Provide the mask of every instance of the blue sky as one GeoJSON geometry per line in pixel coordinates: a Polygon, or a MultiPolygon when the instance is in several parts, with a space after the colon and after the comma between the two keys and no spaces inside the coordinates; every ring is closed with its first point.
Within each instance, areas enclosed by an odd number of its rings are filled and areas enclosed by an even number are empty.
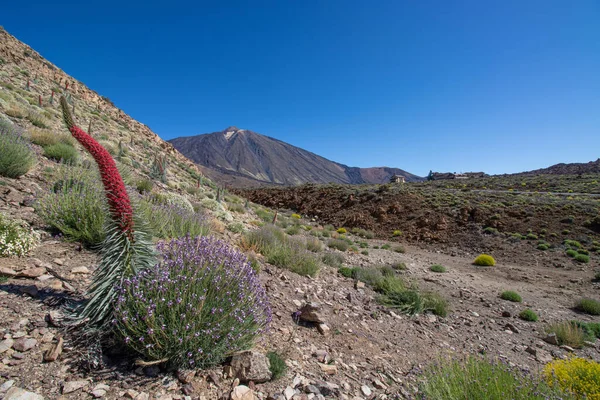
{"type": "Polygon", "coordinates": [[[459,1],[356,1],[348,0],[167,2],[60,2],[30,0],[2,5],[0,24],[69,74],[114,101],[116,105],[166,139],[222,130],[231,125],[265,134],[350,166],[395,166],[423,176],[430,171],[484,171],[490,173],[508,173],[544,167],[560,162],[586,162],[600,158],[600,3],[596,0],[556,1],[551,0],[459,1]]]}

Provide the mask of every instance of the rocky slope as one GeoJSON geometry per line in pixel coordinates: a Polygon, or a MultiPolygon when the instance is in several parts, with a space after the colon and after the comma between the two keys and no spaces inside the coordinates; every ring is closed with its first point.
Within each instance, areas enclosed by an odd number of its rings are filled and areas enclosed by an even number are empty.
{"type": "Polygon", "coordinates": [[[593,174],[600,173],[600,158],[595,161],[591,161],[587,163],[561,163],[553,165],[549,167],[536,170],[519,173],[513,175],[544,175],[548,174],[553,175],[570,175],[593,174]]]}
{"type": "Polygon", "coordinates": [[[344,184],[387,183],[394,174],[405,176],[407,181],[417,181],[422,179],[401,169],[384,167],[364,168],[351,167],[328,160],[315,154],[270,137],[247,130],[230,127],[222,131],[190,137],[175,138],[169,141],[178,150],[199,165],[205,167],[204,171],[210,176],[231,186],[259,186],[267,184],[284,185],[296,185],[304,183],[340,183],[344,184]]]}

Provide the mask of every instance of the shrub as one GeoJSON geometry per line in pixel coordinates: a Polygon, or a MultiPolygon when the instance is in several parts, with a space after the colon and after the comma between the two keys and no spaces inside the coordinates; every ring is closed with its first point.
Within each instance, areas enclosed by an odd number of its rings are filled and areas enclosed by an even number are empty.
{"type": "Polygon", "coordinates": [[[420,387],[425,399],[449,399],[526,400],[569,399],[559,389],[550,387],[543,382],[536,382],[529,376],[516,369],[512,369],[506,363],[492,362],[483,358],[471,356],[463,360],[443,360],[431,366],[425,372],[420,387]]]}
{"type": "Polygon", "coordinates": [[[575,309],[581,312],[591,315],[600,315],[600,302],[594,299],[584,298],[578,301],[575,306],[575,309]]]}
{"type": "Polygon", "coordinates": [[[392,247],[391,246],[390,244],[385,244],[381,246],[381,249],[388,250],[392,247]]]}
{"type": "Polygon", "coordinates": [[[364,255],[368,256],[369,254],[370,253],[366,250],[361,251],[361,254],[364,255]]]}
{"type": "Polygon", "coordinates": [[[540,250],[544,251],[549,249],[550,246],[548,244],[544,243],[540,243],[539,245],[538,243],[537,249],[540,250]]]}
{"type": "Polygon", "coordinates": [[[496,262],[495,262],[494,258],[490,255],[485,254],[481,254],[474,260],[473,264],[479,266],[494,266],[496,262]]]}
{"type": "Polygon", "coordinates": [[[404,271],[408,269],[405,263],[401,262],[393,264],[392,263],[392,268],[395,270],[400,271],[404,271]]]}
{"type": "Polygon", "coordinates": [[[57,133],[53,131],[45,129],[38,129],[32,128],[29,132],[31,142],[44,148],[48,146],[54,145],[60,143],[67,144],[73,146],[74,142],[73,138],[69,135],[61,133],[57,133]]]}
{"type": "Polygon", "coordinates": [[[142,179],[137,182],[136,187],[137,191],[141,194],[149,193],[151,192],[154,185],[153,181],[149,179],[142,179]]]}
{"type": "Polygon", "coordinates": [[[430,269],[430,271],[438,273],[444,273],[446,272],[446,268],[443,266],[438,264],[434,264],[436,265],[432,265],[429,269],[430,269]]]}
{"type": "Polygon", "coordinates": [[[38,113],[33,111],[29,111],[27,115],[27,119],[36,127],[41,128],[47,128],[47,122],[45,118],[41,115],[38,113]]]}
{"type": "Polygon", "coordinates": [[[319,252],[323,249],[323,245],[320,240],[317,239],[312,237],[307,237],[306,240],[306,249],[314,253],[319,252]]]}
{"type": "Polygon", "coordinates": [[[190,236],[157,245],[162,259],[156,266],[122,282],[115,309],[116,327],[126,344],[148,361],[167,360],[172,367],[205,368],[219,363],[235,352],[247,349],[252,345],[256,337],[266,330],[271,320],[271,311],[265,291],[244,255],[222,241],[210,237],[191,238],[190,236]]]}
{"type": "Polygon", "coordinates": [[[76,149],[71,145],[63,143],[57,143],[44,148],[44,155],[50,159],[67,164],[73,165],[78,161],[79,155],[76,149]]]}
{"type": "Polygon", "coordinates": [[[566,251],[566,255],[569,257],[573,258],[577,256],[578,255],[577,251],[570,249],[566,251]]]}
{"type": "Polygon", "coordinates": [[[0,257],[20,256],[24,256],[38,244],[40,238],[38,233],[33,230],[23,222],[10,219],[10,218],[3,213],[0,213],[0,257]]]}
{"type": "Polygon", "coordinates": [[[184,201],[179,201],[177,197],[173,197],[167,196],[161,199],[165,201],[157,201],[153,194],[143,196],[139,196],[139,200],[137,205],[138,211],[148,223],[150,229],[154,236],[165,239],[176,238],[187,235],[196,236],[206,236],[210,231],[210,225],[206,216],[203,212],[195,212],[190,203],[189,205],[184,201]],[[168,199],[177,199],[171,201],[168,199]]]}
{"type": "Polygon", "coordinates": [[[395,246],[393,250],[398,253],[405,253],[406,251],[404,247],[402,246],[395,246]]]}
{"type": "Polygon", "coordinates": [[[582,263],[589,263],[590,259],[591,258],[587,255],[583,254],[577,254],[574,258],[574,260],[579,262],[582,263]]]}
{"type": "Polygon", "coordinates": [[[399,230],[394,230],[392,234],[393,237],[401,236],[402,234],[403,233],[399,230]]]}
{"type": "Polygon", "coordinates": [[[566,392],[573,393],[577,398],[596,399],[600,399],[600,364],[594,361],[576,357],[572,357],[566,360],[555,360],[547,364],[544,368],[543,375],[549,386],[559,388],[566,392]]]}
{"type": "Polygon", "coordinates": [[[573,248],[578,249],[582,248],[582,244],[579,242],[575,240],[565,240],[564,243],[565,246],[573,248]]]}
{"type": "Polygon", "coordinates": [[[229,203],[227,209],[233,212],[235,212],[240,214],[244,214],[246,211],[244,205],[240,204],[235,204],[229,203]]]}
{"type": "Polygon", "coordinates": [[[586,335],[584,330],[579,326],[569,321],[563,321],[565,322],[554,323],[549,325],[545,328],[545,332],[549,334],[554,333],[558,341],[559,345],[566,345],[575,348],[579,348],[583,347],[583,344],[586,339],[586,335]]]}
{"type": "Polygon", "coordinates": [[[256,210],[256,213],[259,218],[265,222],[270,223],[272,222],[274,217],[274,213],[273,213],[268,210],[263,209],[260,209],[256,210]]]}
{"type": "Polygon", "coordinates": [[[339,228],[335,231],[340,234],[344,234],[348,232],[347,231],[346,229],[342,227],[343,228],[339,228]]]}
{"type": "Polygon", "coordinates": [[[272,225],[268,225],[258,230],[249,232],[242,238],[242,246],[250,250],[258,251],[264,255],[268,263],[281,267],[289,269],[294,272],[301,275],[315,276],[318,272],[320,268],[320,263],[315,255],[307,251],[304,242],[302,242],[286,236],[283,231],[272,225]]]}
{"type": "Polygon", "coordinates": [[[27,142],[23,137],[20,130],[10,122],[0,120],[0,175],[9,178],[17,178],[28,172],[33,166],[35,162],[35,155],[27,142]]]}
{"type": "Polygon", "coordinates": [[[293,213],[292,215],[291,213],[291,218],[294,219],[298,220],[302,218],[301,217],[299,214],[293,213]]]}
{"type": "Polygon", "coordinates": [[[284,375],[287,369],[287,365],[285,364],[285,360],[277,353],[272,351],[267,353],[267,357],[270,363],[270,370],[272,374],[272,380],[278,379],[284,375]]]}
{"type": "Polygon", "coordinates": [[[332,239],[328,241],[327,245],[328,247],[336,249],[340,251],[344,252],[349,249],[347,248],[349,247],[347,242],[343,240],[339,239],[332,239]]]}
{"type": "Polygon", "coordinates": [[[327,265],[332,267],[337,268],[341,267],[344,262],[344,256],[338,253],[328,253],[330,252],[326,253],[322,256],[322,262],[327,265]]]}
{"type": "Polygon", "coordinates": [[[285,232],[289,235],[295,235],[299,233],[300,231],[300,226],[298,225],[292,225],[288,227],[285,232]]]}
{"type": "Polygon", "coordinates": [[[227,229],[232,232],[235,233],[241,233],[245,231],[244,225],[241,223],[232,223],[228,225],[227,224],[227,229]]]}
{"type": "Polygon", "coordinates": [[[505,291],[501,293],[500,297],[501,299],[513,302],[521,302],[522,300],[521,296],[516,292],[514,291],[505,291]]]}
{"type": "Polygon", "coordinates": [[[571,324],[572,323],[583,329],[583,330],[588,338],[592,341],[593,341],[598,338],[600,338],[600,323],[589,322],[577,321],[571,321],[571,324]]]}
{"type": "Polygon", "coordinates": [[[526,310],[521,311],[519,315],[520,318],[526,321],[535,322],[538,320],[538,316],[537,315],[533,310],[529,309],[524,309],[526,310]]]}
{"type": "Polygon", "coordinates": [[[59,179],[55,183],[52,190],[39,199],[35,206],[38,213],[47,225],[65,235],[66,240],[78,241],[91,246],[99,244],[106,238],[105,225],[107,214],[107,207],[102,187],[96,173],[90,170],[82,168],[73,168],[63,167],[58,174],[59,179]]]}
{"type": "Polygon", "coordinates": [[[343,276],[347,278],[352,278],[354,274],[354,269],[349,267],[339,267],[338,272],[343,276]]]}

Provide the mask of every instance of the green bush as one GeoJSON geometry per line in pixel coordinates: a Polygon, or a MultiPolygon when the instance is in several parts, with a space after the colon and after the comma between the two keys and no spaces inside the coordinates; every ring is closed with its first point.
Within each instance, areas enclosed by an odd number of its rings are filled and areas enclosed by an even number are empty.
{"type": "Polygon", "coordinates": [[[368,256],[369,254],[370,253],[366,250],[361,251],[361,254],[364,255],[368,256]]]}
{"type": "Polygon", "coordinates": [[[405,253],[406,251],[404,247],[402,246],[395,246],[393,250],[398,253],[405,253]]]}
{"type": "Polygon", "coordinates": [[[71,135],[66,133],[57,133],[51,130],[43,129],[37,129],[33,128],[29,131],[29,135],[31,142],[45,148],[46,147],[60,143],[69,145],[74,146],[75,141],[71,135]]]}
{"type": "Polygon", "coordinates": [[[397,237],[402,235],[402,232],[399,230],[394,230],[392,234],[393,237],[397,237]]]}
{"type": "Polygon", "coordinates": [[[582,244],[580,242],[573,240],[565,240],[564,243],[565,246],[573,248],[578,249],[582,248],[582,244]]]}
{"type": "Polygon", "coordinates": [[[496,263],[494,259],[491,255],[484,254],[480,254],[474,261],[473,264],[479,266],[494,266],[496,263]]]}
{"type": "Polygon", "coordinates": [[[0,212],[0,257],[23,256],[33,249],[38,243],[40,238],[38,233],[34,231],[24,222],[11,219],[5,214],[0,212]]]}
{"type": "Polygon", "coordinates": [[[338,272],[343,276],[347,278],[353,278],[354,272],[354,268],[346,267],[339,267],[338,272]]]}
{"type": "Polygon", "coordinates": [[[61,162],[65,164],[74,165],[78,161],[79,155],[77,150],[71,145],[63,143],[57,143],[44,148],[44,156],[50,159],[61,162]]]}
{"type": "Polygon", "coordinates": [[[136,187],[137,191],[141,194],[149,193],[151,192],[154,185],[153,181],[149,179],[142,179],[137,182],[136,187]]]}
{"type": "Polygon", "coordinates": [[[291,213],[291,218],[294,219],[298,220],[302,218],[301,217],[299,214],[293,213],[292,215],[291,213]]]}
{"type": "Polygon", "coordinates": [[[161,197],[159,201],[154,194],[147,194],[149,195],[139,196],[136,206],[138,212],[148,224],[153,235],[159,238],[166,239],[182,237],[190,234],[192,237],[209,235],[210,230],[210,224],[206,216],[203,212],[196,212],[191,205],[179,200],[168,200],[178,198],[169,196],[161,197]]]}
{"type": "Polygon", "coordinates": [[[513,302],[521,302],[522,300],[521,296],[516,292],[514,291],[505,291],[501,293],[500,297],[501,299],[513,302]]]}
{"type": "Polygon", "coordinates": [[[322,255],[322,262],[326,265],[336,268],[340,268],[344,262],[345,261],[344,256],[338,253],[330,253],[328,252],[322,255]]]}
{"type": "Polygon", "coordinates": [[[477,357],[471,356],[463,360],[443,360],[431,366],[425,371],[420,384],[420,391],[427,400],[457,399],[472,400],[478,399],[493,400],[546,400],[571,399],[571,396],[563,393],[558,389],[553,389],[543,382],[533,380],[531,376],[527,375],[516,369],[512,369],[506,363],[493,362],[477,357]]]}
{"type": "Polygon", "coordinates": [[[438,273],[444,273],[446,272],[446,268],[443,266],[438,264],[434,264],[436,265],[432,265],[429,269],[430,269],[430,271],[438,273]]]}
{"type": "Polygon", "coordinates": [[[315,238],[311,237],[307,237],[306,240],[306,249],[312,252],[316,253],[322,251],[323,247],[323,245],[321,241],[315,238]]]}
{"type": "Polygon", "coordinates": [[[381,246],[381,249],[388,250],[392,247],[391,246],[390,244],[385,244],[381,246]]]}
{"type": "Polygon", "coordinates": [[[349,249],[348,248],[349,246],[347,242],[343,240],[339,239],[332,239],[327,242],[328,247],[336,249],[340,251],[344,252],[349,249]]]}
{"type": "Polygon", "coordinates": [[[556,336],[559,345],[566,345],[575,348],[579,348],[583,347],[584,342],[587,338],[586,333],[583,328],[570,321],[565,321],[561,322],[555,323],[549,325],[545,328],[545,332],[549,334],[554,333],[556,336]]]}
{"type": "Polygon", "coordinates": [[[243,224],[238,222],[239,223],[232,223],[228,225],[227,224],[227,229],[232,232],[235,233],[242,233],[246,230],[245,229],[243,224]]]}
{"type": "Polygon", "coordinates": [[[549,249],[550,246],[549,245],[544,243],[540,243],[539,245],[538,243],[537,249],[540,250],[544,251],[549,249]]]}
{"type": "Polygon", "coordinates": [[[106,235],[105,228],[105,223],[107,219],[107,206],[105,200],[104,191],[97,173],[88,169],[63,167],[57,175],[59,179],[55,183],[53,189],[37,201],[35,206],[38,213],[47,225],[63,234],[69,240],[78,241],[91,246],[99,244],[103,241],[106,235]]]}
{"type": "Polygon", "coordinates": [[[590,315],[600,315],[600,302],[594,299],[584,298],[576,302],[575,308],[576,310],[590,315]]]}
{"type": "Polygon", "coordinates": [[[283,231],[273,225],[267,225],[258,230],[249,232],[242,238],[242,246],[249,250],[253,250],[259,252],[265,256],[267,262],[276,266],[288,269],[300,275],[312,276],[316,276],[320,268],[320,263],[318,258],[314,254],[307,251],[305,243],[302,241],[287,237],[283,231]]]}
{"type": "Polygon", "coordinates": [[[25,174],[32,168],[36,161],[35,154],[25,139],[22,137],[20,129],[9,122],[0,119],[0,176],[11,178],[17,178],[25,174]]]}
{"type": "Polygon", "coordinates": [[[287,365],[285,364],[285,360],[277,353],[272,351],[267,353],[267,357],[270,363],[270,370],[272,374],[272,380],[278,379],[284,375],[287,369],[287,365]]]}
{"type": "Polygon", "coordinates": [[[538,320],[538,316],[537,315],[533,310],[529,309],[524,309],[526,310],[521,311],[518,317],[526,321],[535,322],[538,320]]]}
{"type": "Polygon", "coordinates": [[[347,230],[346,229],[342,227],[343,228],[339,228],[335,231],[339,234],[343,234],[347,233],[347,230]]]}
{"type": "Polygon", "coordinates": [[[589,263],[590,259],[591,258],[587,255],[583,254],[577,254],[574,258],[574,260],[579,262],[582,263],[589,263]]]}
{"type": "Polygon", "coordinates": [[[577,251],[570,249],[566,251],[566,255],[569,257],[573,258],[577,256],[578,255],[577,251]]]}
{"type": "Polygon", "coordinates": [[[248,349],[267,328],[271,319],[271,311],[266,293],[254,271],[250,267],[245,256],[223,241],[208,237],[187,237],[157,245],[160,256],[159,264],[129,279],[125,279],[118,288],[118,299],[115,305],[115,329],[129,347],[148,361],[166,360],[167,365],[173,368],[206,368],[220,363],[235,352],[248,349]]]}
{"type": "Polygon", "coordinates": [[[285,232],[289,235],[296,235],[300,232],[300,228],[301,229],[299,225],[292,225],[288,227],[285,232]]]}

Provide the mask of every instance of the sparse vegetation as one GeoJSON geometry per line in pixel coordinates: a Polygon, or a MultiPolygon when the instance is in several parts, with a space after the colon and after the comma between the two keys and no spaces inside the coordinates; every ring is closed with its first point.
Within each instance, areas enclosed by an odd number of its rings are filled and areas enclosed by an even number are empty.
{"type": "Polygon", "coordinates": [[[537,381],[504,363],[489,361],[485,359],[471,356],[465,359],[442,360],[429,367],[425,372],[419,389],[427,400],[442,399],[472,399],[503,400],[507,399],[516,400],[563,400],[572,398],[559,389],[550,387],[546,383],[537,381]]]}
{"type": "Polygon", "coordinates": [[[559,345],[566,345],[575,348],[579,348],[583,347],[583,344],[586,339],[586,334],[582,327],[575,323],[568,321],[564,321],[551,324],[546,327],[545,332],[549,334],[554,333],[558,341],[559,345]]]}
{"type": "Polygon", "coordinates": [[[446,268],[442,265],[436,264],[429,267],[430,271],[438,273],[444,273],[446,272],[446,268]]]}
{"type": "Polygon", "coordinates": [[[36,161],[35,156],[29,145],[23,137],[19,128],[4,120],[0,120],[0,176],[11,178],[17,178],[25,174],[32,168],[36,161]]]}
{"type": "Polygon", "coordinates": [[[600,315],[600,301],[594,299],[586,298],[578,300],[575,306],[575,310],[591,315],[600,315]]]}
{"type": "Polygon", "coordinates": [[[481,254],[474,260],[473,264],[479,266],[494,266],[496,263],[493,257],[489,255],[485,254],[481,254]]]}
{"type": "Polygon", "coordinates": [[[340,268],[344,262],[344,256],[338,253],[334,253],[328,252],[322,255],[322,262],[326,265],[336,268],[340,268]]]}
{"type": "Polygon", "coordinates": [[[333,248],[338,250],[344,252],[349,249],[348,248],[349,246],[347,242],[343,240],[339,239],[332,239],[328,241],[327,245],[329,248],[333,248]]]}
{"type": "Polygon", "coordinates": [[[526,321],[535,322],[539,319],[537,315],[533,310],[529,309],[525,309],[519,313],[519,318],[526,321]]]}
{"type": "Polygon", "coordinates": [[[501,299],[513,302],[521,302],[522,300],[521,296],[516,292],[514,291],[505,291],[501,293],[500,297],[501,299]]]}
{"type": "Polygon", "coordinates": [[[271,351],[267,353],[267,357],[270,363],[270,370],[272,374],[272,380],[278,379],[284,375],[287,369],[287,366],[284,359],[276,352],[271,351]]]}
{"type": "Polygon", "coordinates": [[[55,143],[57,144],[50,145],[44,148],[44,156],[56,161],[66,164],[72,165],[76,164],[79,158],[79,155],[76,149],[71,145],[63,143],[55,143]]]}
{"type": "Polygon", "coordinates": [[[38,233],[36,232],[24,222],[12,219],[0,211],[0,257],[20,256],[24,256],[38,244],[40,237],[38,233]]]}

